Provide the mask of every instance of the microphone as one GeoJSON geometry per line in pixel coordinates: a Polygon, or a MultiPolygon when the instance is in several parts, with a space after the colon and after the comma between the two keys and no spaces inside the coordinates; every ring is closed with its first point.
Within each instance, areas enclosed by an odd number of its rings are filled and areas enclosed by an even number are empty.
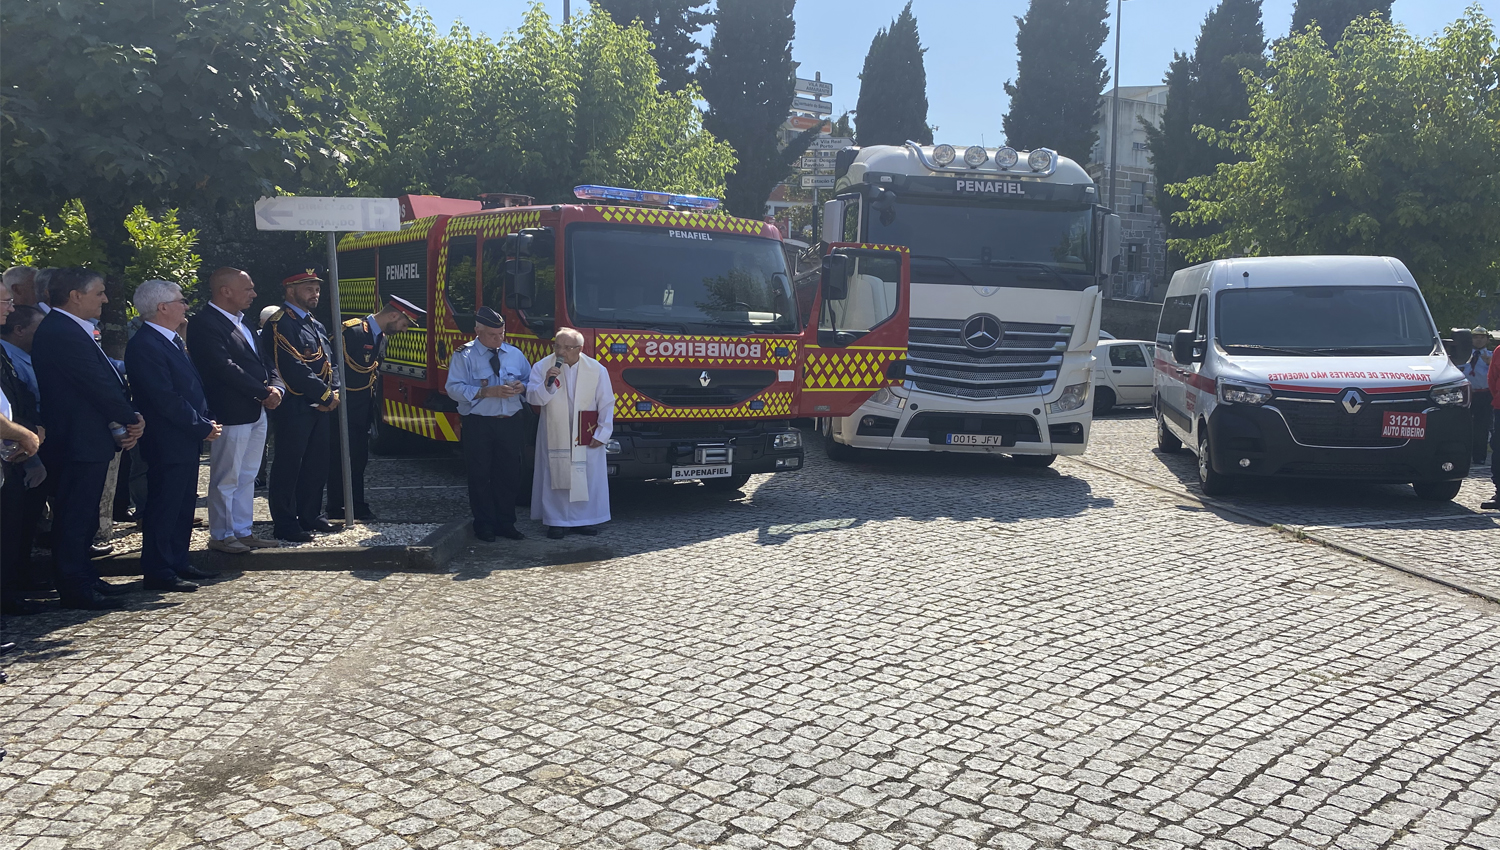
{"type": "Polygon", "coordinates": [[[553,377],[549,377],[546,383],[546,388],[551,389],[559,384],[558,378],[555,376],[551,376],[553,377]]]}

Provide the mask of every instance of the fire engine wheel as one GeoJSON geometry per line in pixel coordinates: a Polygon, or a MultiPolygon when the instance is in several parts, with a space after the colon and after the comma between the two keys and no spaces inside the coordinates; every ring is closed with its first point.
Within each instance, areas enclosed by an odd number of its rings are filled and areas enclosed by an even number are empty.
{"type": "Polygon", "coordinates": [[[748,473],[719,478],[702,479],[702,483],[705,489],[717,492],[733,492],[742,490],[751,477],[748,473]]]}
{"type": "Polygon", "coordinates": [[[1168,454],[1175,454],[1180,452],[1183,446],[1180,440],[1167,427],[1164,416],[1158,406],[1156,413],[1156,438],[1159,451],[1168,454]]]}
{"type": "Polygon", "coordinates": [[[1428,481],[1426,482],[1413,482],[1413,487],[1418,498],[1425,501],[1449,501],[1455,498],[1461,489],[1462,481],[1428,481]]]}
{"type": "Polygon", "coordinates": [[[1200,426],[1200,433],[1197,462],[1199,482],[1202,492],[1209,496],[1219,496],[1229,494],[1233,488],[1233,478],[1213,470],[1211,458],[1211,448],[1206,423],[1200,426]]]}
{"type": "Polygon", "coordinates": [[[1111,411],[1115,405],[1116,401],[1115,393],[1110,388],[1104,387],[1096,388],[1093,412],[1095,416],[1103,415],[1111,411]]]}

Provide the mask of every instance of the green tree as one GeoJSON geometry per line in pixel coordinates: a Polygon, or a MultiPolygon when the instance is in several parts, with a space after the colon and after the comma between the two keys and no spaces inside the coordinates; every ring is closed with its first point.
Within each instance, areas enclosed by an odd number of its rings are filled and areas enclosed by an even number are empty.
{"type": "Polygon", "coordinates": [[[41,267],[85,266],[107,275],[110,269],[105,243],[96,237],[83,201],[73,198],[62,205],[55,227],[43,217],[33,233],[20,235],[29,248],[34,265],[41,267]]]}
{"type": "Polygon", "coordinates": [[[1097,136],[1095,125],[1101,92],[1109,79],[1101,47],[1109,31],[1106,0],[1032,0],[1025,16],[1017,18],[1018,69],[1015,81],[1003,84],[1011,103],[1002,121],[1009,145],[1023,150],[1048,147],[1081,163],[1089,161],[1097,136]]]}
{"type": "Polygon", "coordinates": [[[1176,240],[1173,246],[1191,261],[1238,255],[1374,254],[1398,257],[1412,270],[1443,326],[1471,317],[1477,290],[1494,290],[1500,256],[1500,152],[1500,47],[1490,21],[1473,8],[1438,36],[1423,40],[1378,18],[1365,18],[1350,27],[1336,46],[1328,47],[1315,31],[1296,32],[1275,46],[1265,79],[1251,81],[1249,120],[1226,132],[1204,128],[1202,136],[1229,149],[1240,161],[1218,165],[1214,172],[1166,188],[1188,200],[1188,209],[1177,216],[1184,224],[1213,226],[1218,232],[1200,238],[1176,240]]]}
{"type": "Polygon", "coordinates": [[[1290,31],[1296,34],[1313,25],[1318,26],[1329,43],[1335,43],[1340,40],[1348,26],[1356,19],[1371,14],[1377,14],[1390,21],[1392,0],[1296,0],[1290,31]]]}
{"type": "Polygon", "coordinates": [[[877,30],[864,61],[856,113],[860,139],[862,145],[900,145],[909,140],[930,145],[933,137],[927,119],[926,73],[917,25],[909,1],[889,28],[877,30]]]}
{"type": "Polygon", "coordinates": [[[779,146],[778,131],[787,118],[794,94],[796,64],[791,57],[791,41],[795,33],[794,0],[718,0],[714,35],[698,77],[709,106],[704,127],[731,145],[738,160],[734,172],[726,178],[726,209],[734,215],[760,219],[773,188],[790,174],[794,161],[804,153],[822,125],[800,133],[786,147],[779,146]]]}
{"type": "Polygon", "coordinates": [[[198,239],[198,230],[183,230],[178,221],[178,210],[172,208],[159,217],[152,217],[144,206],[136,205],[124,221],[134,255],[124,272],[128,295],[141,283],[147,280],[167,280],[178,284],[182,287],[185,298],[192,299],[203,259],[193,251],[198,239]]]}
{"type": "Polygon", "coordinates": [[[518,31],[494,42],[457,25],[447,36],[439,35],[424,13],[397,26],[390,50],[373,66],[361,90],[361,105],[380,123],[389,149],[351,168],[360,189],[371,194],[431,193],[467,198],[488,191],[519,191],[549,202],[570,200],[573,185],[586,182],[622,184],[701,194],[722,194],[725,175],[735,162],[730,147],[703,130],[694,88],[662,93],[647,34],[639,22],[622,28],[603,12],[584,14],[565,27],[555,29],[539,4],[534,4],[518,31]]]}
{"type": "MultiPolygon", "coordinates": [[[[1247,70],[1257,75],[1263,73],[1265,44],[1260,0],[1222,0],[1204,19],[1192,56],[1176,54],[1167,74],[1168,98],[1160,126],[1144,125],[1158,186],[1179,183],[1195,176],[1210,174],[1218,164],[1236,159],[1233,153],[1202,138],[1194,129],[1202,125],[1223,133],[1231,130],[1234,122],[1249,118],[1249,100],[1242,74],[1247,70]]],[[[1186,209],[1184,199],[1166,192],[1158,192],[1155,202],[1162,214],[1168,239],[1202,238],[1215,231],[1211,226],[1181,224],[1173,215],[1186,209]]],[[[1168,272],[1184,265],[1179,253],[1168,250],[1168,272]]]]}
{"type": "Polygon", "coordinates": [[[685,90],[692,78],[692,65],[700,46],[694,37],[713,16],[702,10],[709,4],[704,0],[593,0],[592,6],[606,10],[615,22],[623,26],[640,20],[652,39],[651,55],[656,61],[661,79],[660,88],[665,91],[685,90]]]}

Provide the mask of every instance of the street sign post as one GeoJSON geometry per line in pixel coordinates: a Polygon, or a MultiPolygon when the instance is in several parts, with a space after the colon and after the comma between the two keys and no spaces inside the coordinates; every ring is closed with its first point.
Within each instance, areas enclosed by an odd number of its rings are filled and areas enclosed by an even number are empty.
{"type": "Polygon", "coordinates": [[[345,529],[355,525],[349,444],[348,401],[346,358],[341,328],[341,311],[338,281],[336,232],[341,231],[395,231],[401,228],[399,202],[396,198],[346,198],[282,196],[261,199],[255,203],[256,228],[265,231],[315,231],[328,233],[328,252],[330,311],[334,325],[331,331],[339,377],[340,391],[337,413],[339,430],[345,529]]]}
{"type": "Polygon", "coordinates": [[[797,77],[795,81],[795,91],[812,95],[821,98],[831,97],[833,90],[832,84],[818,79],[810,79],[797,77]]]}
{"type": "Polygon", "coordinates": [[[814,139],[809,149],[813,151],[836,151],[853,146],[853,139],[845,137],[822,137],[814,139]]]}
{"type": "Polygon", "coordinates": [[[801,97],[794,97],[790,108],[795,111],[812,113],[818,115],[832,114],[832,105],[827,102],[801,97]]]}
{"type": "Polygon", "coordinates": [[[836,177],[832,175],[803,175],[801,179],[801,184],[802,188],[821,189],[831,189],[835,187],[836,181],[836,177]]]}

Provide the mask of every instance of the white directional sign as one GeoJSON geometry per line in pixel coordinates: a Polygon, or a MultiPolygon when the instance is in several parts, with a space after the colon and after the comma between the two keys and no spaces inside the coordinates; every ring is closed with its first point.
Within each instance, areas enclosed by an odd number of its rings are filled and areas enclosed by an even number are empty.
{"type": "Polygon", "coordinates": [[[836,151],[853,146],[853,139],[845,137],[821,137],[813,140],[809,150],[816,151],[836,151]]]}
{"type": "Polygon", "coordinates": [[[835,187],[836,181],[836,177],[832,175],[820,176],[804,175],[801,179],[801,186],[805,189],[811,188],[816,189],[831,189],[835,187]]]}
{"type": "Polygon", "coordinates": [[[350,198],[282,196],[261,199],[254,204],[257,230],[270,231],[394,231],[401,229],[399,201],[394,198],[350,198]]]}
{"type": "Polygon", "coordinates": [[[794,97],[791,106],[792,111],[815,113],[813,114],[832,114],[832,106],[827,102],[800,97],[794,97]]]}
{"type": "Polygon", "coordinates": [[[833,90],[832,84],[824,81],[797,77],[795,83],[795,91],[810,94],[816,97],[831,97],[833,90]]]}

